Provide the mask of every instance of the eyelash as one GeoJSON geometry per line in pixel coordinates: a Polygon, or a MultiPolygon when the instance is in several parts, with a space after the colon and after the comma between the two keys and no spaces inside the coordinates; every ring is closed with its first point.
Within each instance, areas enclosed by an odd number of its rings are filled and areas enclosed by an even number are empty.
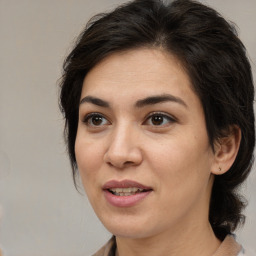
{"type": "Polygon", "coordinates": [[[164,127],[171,123],[177,122],[176,121],[176,119],[168,114],[166,114],[162,112],[152,112],[154,113],[150,113],[147,117],[143,123],[144,124],[146,124],[151,118],[151,123],[152,123],[152,118],[155,117],[161,117],[163,121],[165,118],[166,122],[167,123],[163,124],[156,125],[152,124],[148,124],[155,127],[164,127]]]}
{"type": "Polygon", "coordinates": [[[92,122],[92,118],[99,117],[102,119],[104,119],[109,123],[110,123],[102,114],[98,113],[91,113],[87,115],[86,115],[83,120],[83,124],[84,122],[87,126],[92,127],[100,127],[103,125],[95,125],[90,122],[92,122]]]}
{"type": "MultiPolygon", "coordinates": [[[[145,125],[149,125],[155,127],[163,127],[168,126],[168,124],[176,122],[177,120],[173,117],[168,114],[166,114],[162,112],[153,112],[148,115],[145,120],[142,124],[145,125]],[[153,124],[152,119],[154,117],[162,118],[163,122],[164,122],[165,119],[165,123],[163,124],[153,124]],[[150,120],[151,118],[151,122],[150,120]]],[[[88,127],[99,128],[103,126],[111,124],[111,122],[101,114],[96,112],[97,113],[91,113],[85,116],[83,120],[83,124],[84,122],[88,127]],[[98,117],[102,120],[100,121],[105,120],[105,122],[104,124],[100,123],[99,125],[96,125],[92,123],[92,118],[96,118],[94,117],[98,117]]],[[[157,121],[159,120],[154,120],[157,121]]],[[[161,123],[161,120],[160,121],[161,123]]]]}

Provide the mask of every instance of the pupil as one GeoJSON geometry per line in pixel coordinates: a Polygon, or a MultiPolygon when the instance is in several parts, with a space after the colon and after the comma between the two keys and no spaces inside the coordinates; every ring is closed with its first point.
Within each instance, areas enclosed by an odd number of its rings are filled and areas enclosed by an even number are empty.
{"type": "Polygon", "coordinates": [[[94,116],[92,119],[92,123],[95,125],[100,125],[102,122],[102,117],[100,116],[94,116]]]}
{"type": "Polygon", "coordinates": [[[163,121],[163,117],[161,116],[154,116],[152,119],[152,123],[155,125],[161,125],[163,121]]]}

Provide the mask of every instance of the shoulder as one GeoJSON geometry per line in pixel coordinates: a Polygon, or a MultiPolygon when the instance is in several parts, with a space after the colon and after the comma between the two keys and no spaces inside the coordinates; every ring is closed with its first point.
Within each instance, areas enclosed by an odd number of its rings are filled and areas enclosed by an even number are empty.
{"type": "Polygon", "coordinates": [[[254,250],[250,249],[242,249],[238,255],[239,256],[256,256],[256,252],[254,250]]]}
{"type": "MultiPolygon", "coordinates": [[[[229,252],[228,256],[229,255],[246,256],[256,256],[256,254],[255,250],[241,246],[236,240],[236,236],[234,235],[228,235],[223,242],[221,246],[221,248],[226,249],[225,253],[226,252],[229,252]],[[232,250],[232,254],[231,252],[232,250]]],[[[222,251],[224,252],[224,250],[222,251]]],[[[224,255],[226,254],[222,254],[224,255]]]]}
{"type": "Polygon", "coordinates": [[[94,254],[91,256],[115,256],[115,252],[116,246],[115,237],[113,236],[103,247],[94,254]]]}

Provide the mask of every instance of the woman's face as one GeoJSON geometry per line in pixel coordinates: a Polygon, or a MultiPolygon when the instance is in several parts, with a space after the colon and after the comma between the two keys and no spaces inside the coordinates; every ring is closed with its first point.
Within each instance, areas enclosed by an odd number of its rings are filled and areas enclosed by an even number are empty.
{"type": "Polygon", "coordinates": [[[208,140],[203,110],[199,99],[192,89],[190,79],[177,59],[165,52],[155,49],[137,49],[111,55],[106,58],[91,70],[84,80],[79,111],[79,121],[75,147],[75,151],[78,167],[85,190],[92,205],[98,217],[110,232],[118,236],[136,238],[155,236],[161,233],[182,231],[190,226],[201,225],[198,223],[208,224],[208,212],[212,181],[211,170],[216,167],[214,155],[208,140]]]}

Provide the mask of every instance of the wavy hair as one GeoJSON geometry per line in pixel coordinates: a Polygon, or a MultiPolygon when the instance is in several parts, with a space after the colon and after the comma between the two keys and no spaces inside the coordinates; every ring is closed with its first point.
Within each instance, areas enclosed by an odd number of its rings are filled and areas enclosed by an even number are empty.
{"type": "Polygon", "coordinates": [[[160,0],[135,0],[120,6],[111,12],[97,15],[91,19],[84,30],[80,35],[75,46],[64,62],[62,79],[60,83],[60,107],[66,121],[64,134],[73,171],[74,182],[77,171],[77,166],[74,148],[78,123],[78,110],[83,81],[87,73],[104,58],[116,52],[142,47],[161,48],[175,56],[181,61],[192,82],[193,88],[201,101],[204,111],[209,141],[214,149],[214,141],[227,135],[231,126],[236,125],[241,128],[242,137],[239,151],[235,161],[229,171],[222,175],[216,176],[214,181],[209,209],[209,220],[217,237],[221,239],[235,230],[239,223],[243,223],[244,217],[241,212],[245,205],[245,201],[238,193],[239,186],[247,177],[252,167],[255,138],[253,105],[254,95],[254,88],[250,64],[246,55],[246,49],[239,39],[234,25],[227,22],[221,15],[211,8],[196,1],[186,0],[176,0],[166,4],[160,0]]]}

